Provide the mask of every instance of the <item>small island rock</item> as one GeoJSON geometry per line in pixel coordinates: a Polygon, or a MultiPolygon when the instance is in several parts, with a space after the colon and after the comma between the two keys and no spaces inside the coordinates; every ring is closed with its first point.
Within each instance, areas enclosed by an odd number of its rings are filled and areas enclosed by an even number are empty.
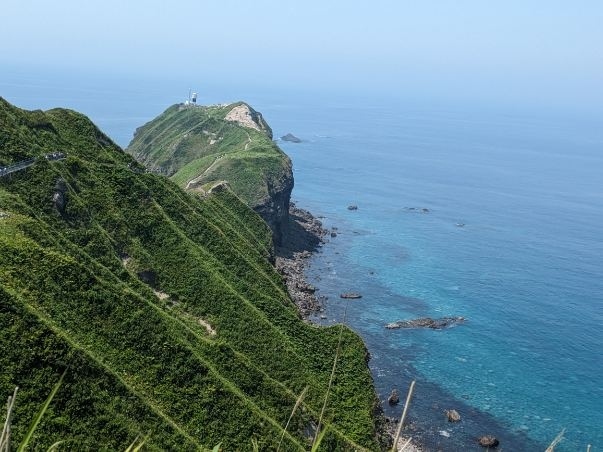
{"type": "Polygon", "coordinates": [[[348,293],[344,293],[340,294],[340,298],[349,299],[357,299],[362,298],[362,295],[358,293],[352,292],[346,292],[348,293]]]}
{"type": "Polygon", "coordinates": [[[282,139],[280,140],[284,141],[296,143],[301,143],[302,141],[301,139],[297,137],[290,133],[288,133],[280,138],[282,139]]]}
{"type": "Polygon", "coordinates": [[[358,210],[358,206],[356,205],[349,205],[347,208],[348,210],[353,211],[358,210]]]}

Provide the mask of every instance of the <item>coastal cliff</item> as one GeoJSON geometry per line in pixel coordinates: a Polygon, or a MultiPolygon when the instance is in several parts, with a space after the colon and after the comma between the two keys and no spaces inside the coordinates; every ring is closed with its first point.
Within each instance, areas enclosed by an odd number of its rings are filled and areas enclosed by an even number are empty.
{"type": "Polygon", "coordinates": [[[126,151],[150,170],[168,176],[181,187],[188,191],[205,194],[217,183],[227,182],[234,192],[264,219],[272,231],[275,245],[281,246],[284,232],[289,220],[289,201],[294,182],[291,161],[272,140],[272,131],[261,114],[242,101],[233,104],[208,106],[188,105],[180,104],[172,106],[150,122],[138,128],[126,151]]]}
{"type": "Polygon", "coordinates": [[[30,448],[43,451],[59,441],[82,450],[123,450],[136,439],[144,436],[148,450],[210,450],[220,443],[224,450],[309,450],[313,431],[321,424],[324,434],[321,450],[378,450],[373,413],[375,394],[362,340],[343,325],[320,329],[302,321],[282,279],[268,259],[273,245],[267,225],[226,185],[213,181],[203,196],[191,196],[166,177],[150,173],[103,134],[87,117],[71,110],[28,111],[17,108],[0,98],[0,168],[9,169],[0,175],[0,349],[0,396],[7,397],[18,386],[12,429],[13,445],[20,442],[58,380],[63,381],[31,440],[30,448]]]}

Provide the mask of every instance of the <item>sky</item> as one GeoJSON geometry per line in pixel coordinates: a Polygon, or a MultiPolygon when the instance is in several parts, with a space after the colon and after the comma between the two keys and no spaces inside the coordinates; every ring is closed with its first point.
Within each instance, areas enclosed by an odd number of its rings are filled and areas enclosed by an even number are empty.
{"type": "Polygon", "coordinates": [[[113,77],[180,78],[193,74],[210,82],[241,83],[293,90],[311,89],[374,93],[400,98],[407,96],[433,98],[494,100],[589,108],[603,103],[603,0],[587,0],[395,0],[309,0],[294,2],[271,0],[238,1],[176,0],[125,1],[121,0],[1,0],[0,64],[13,68],[29,68],[37,72],[60,70],[109,75],[113,77]]]}

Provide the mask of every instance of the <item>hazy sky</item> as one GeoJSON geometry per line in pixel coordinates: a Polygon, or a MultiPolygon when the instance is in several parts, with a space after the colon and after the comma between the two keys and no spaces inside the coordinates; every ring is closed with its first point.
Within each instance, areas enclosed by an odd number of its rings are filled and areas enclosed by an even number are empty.
{"type": "Polygon", "coordinates": [[[269,0],[239,1],[148,0],[144,1],[105,0],[1,0],[0,64],[44,68],[58,67],[118,75],[178,78],[194,72],[207,80],[235,81],[241,78],[268,86],[334,88],[372,92],[413,93],[417,96],[518,99],[545,103],[555,98],[559,104],[603,104],[603,0],[374,0],[361,2],[352,0],[308,0],[297,2],[269,0]]]}

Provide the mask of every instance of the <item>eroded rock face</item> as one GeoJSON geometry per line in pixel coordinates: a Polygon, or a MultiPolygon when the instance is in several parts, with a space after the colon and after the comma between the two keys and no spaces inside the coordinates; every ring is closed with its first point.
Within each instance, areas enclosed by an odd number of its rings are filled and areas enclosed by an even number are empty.
{"type": "Polygon", "coordinates": [[[227,121],[235,122],[244,127],[255,129],[256,130],[265,132],[272,140],[272,131],[261,114],[250,107],[246,104],[243,103],[232,108],[227,114],[224,119],[227,121]]]}
{"type": "Polygon", "coordinates": [[[67,204],[67,186],[66,182],[62,179],[58,179],[55,184],[53,193],[52,198],[52,202],[55,209],[62,215],[65,213],[65,209],[67,204]]]}
{"type": "Polygon", "coordinates": [[[253,206],[253,210],[257,212],[264,220],[268,225],[273,233],[274,245],[279,246],[283,244],[283,237],[284,231],[288,224],[289,220],[290,198],[294,183],[292,172],[288,172],[287,174],[274,184],[274,183],[267,182],[268,195],[260,205],[253,206]]]}
{"type": "Polygon", "coordinates": [[[412,328],[420,328],[441,329],[453,326],[457,324],[465,322],[465,317],[445,317],[437,319],[429,318],[429,317],[410,320],[402,320],[385,325],[387,329],[412,328]]]}

